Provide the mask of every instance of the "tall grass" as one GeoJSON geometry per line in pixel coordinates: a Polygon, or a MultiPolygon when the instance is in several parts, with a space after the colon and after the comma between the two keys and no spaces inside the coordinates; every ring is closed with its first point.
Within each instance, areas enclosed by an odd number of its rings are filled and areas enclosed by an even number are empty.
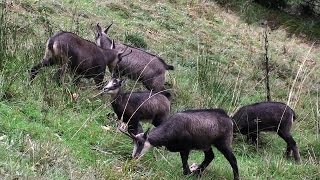
{"type": "Polygon", "coordinates": [[[6,56],[7,52],[8,36],[8,30],[9,30],[7,26],[7,16],[6,1],[2,1],[0,5],[0,69],[3,69],[4,63],[6,56]]]}
{"type": "Polygon", "coordinates": [[[3,1],[0,5],[0,32],[0,98],[10,98],[11,96],[10,92],[8,92],[9,87],[12,85],[13,81],[9,82],[7,82],[8,80],[7,76],[10,70],[6,67],[8,62],[9,57],[10,59],[9,48],[9,44],[8,44],[10,36],[11,36],[9,27],[8,26],[8,22],[7,18],[8,18],[7,6],[7,2],[3,1]]]}
{"type": "Polygon", "coordinates": [[[197,79],[199,88],[199,92],[203,95],[206,101],[205,107],[218,107],[225,108],[229,110],[233,104],[232,100],[232,92],[236,81],[233,81],[233,78],[230,78],[229,74],[230,74],[231,67],[225,68],[226,64],[216,61],[205,54],[202,55],[201,54],[197,63],[198,69],[197,67],[198,72],[197,75],[198,75],[197,79]]]}

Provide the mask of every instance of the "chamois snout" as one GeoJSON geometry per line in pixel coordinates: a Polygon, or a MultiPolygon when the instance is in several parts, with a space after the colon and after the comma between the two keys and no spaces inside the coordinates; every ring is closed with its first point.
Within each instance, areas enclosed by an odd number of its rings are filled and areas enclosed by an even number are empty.
{"type": "Polygon", "coordinates": [[[132,158],[134,159],[138,159],[140,158],[152,147],[148,140],[148,134],[149,130],[148,129],[145,133],[141,133],[137,135],[132,135],[134,143],[134,148],[132,154],[132,158]]]}

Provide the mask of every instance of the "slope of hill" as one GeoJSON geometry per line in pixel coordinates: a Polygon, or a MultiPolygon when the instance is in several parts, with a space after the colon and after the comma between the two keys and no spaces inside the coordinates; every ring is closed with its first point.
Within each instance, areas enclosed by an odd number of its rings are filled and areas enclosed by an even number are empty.
{"type": "MultiPolygon", "coordinates": [[[[28,71],[32,65],[39,62],[42,58],[46,41],[52,33],[62,30],[74,32],[87,39],[93,41],[95,24],[99,23],[106,26],[114,22],[110,32],[111,36],[118,40],[145,47],[151,52],[155,52],[175,66],[175,70],[169,72],[167,76],[169,84],[174,91],[173,112],[189,108],[216,107],[224,108],[231,114],[242,105],[265,100],[264,69],[264,28],[256,25],[248,25],[234,12],[213,2],[153,1],[143,2],[139,1],[65,0],[53,1],[15,0],[1,1],[0,28],[0,179],[26,178],[49,179],[183,179],[180,154],[167,152],[163,149],[154,149],[138,161],[131,160],[132,142],[127,137],[116,131],[116,118],[111,109],[108,96],[95,98],[94,82],[83,80],[80,87],[71,85],[71,76],[65,86],[55,84],[54,77],[57,67],[45,68],[30,85],[28,71]]],[[[285,27],[268,31],[270,66],[270,79],[272,100],[287,102],[296,110],[298,117],[292,130],[301,152],[302,164],[298,165],[291,160],[286,160],[283,155],[286,144],[274,133],[262,133],[260,147],[255,147],[246,143],[245,137],[238,135],[233,144],[240,171],[240,176],[244,179],[315,179],[320,177],[319,161],[320,153],[319,129],[320,105],[319,97],[320,77],[319,65],[320,59],[319,47],[294,35],[288,36],[285,27]]],[[[204,173],[201,179],[232,179],[231,168],[221,153],[216,153],[216,158],[204,173]]],[[[196,152],[191,155],[189,163],[202,161],[203,153],[196,152]]],[[[130,80],[125,88],[131,90],[133,84],[130,80]]],[[[258,6],[257,11],[265,10],[258,6]]],[[[191,180],[197,178],[190,175],[191,180]]]]}

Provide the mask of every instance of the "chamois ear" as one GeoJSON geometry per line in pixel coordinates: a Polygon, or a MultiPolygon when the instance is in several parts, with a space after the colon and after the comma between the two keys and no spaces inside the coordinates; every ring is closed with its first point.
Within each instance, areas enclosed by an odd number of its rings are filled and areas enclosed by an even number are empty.
{"type": "Polygon", "coordinates": [[[104,33],[107,34],[110,28],[113,24],[113,20],[112,23],[105,29],[104,33]]]}
{"type": "Polygon", "coordinates": [[[138,141],[138,138],[135,136],[137,135],[135,135],[129,131],[128,132],[129,136],[135,141],[138,141]]]}
{"type": "Polygon", "coordinates": [[[136,136],[130,132],[126,132],[121,129],[118,129],[118,130],[129,137],[134,140],[137,140],[136,136]]]}
{"type": "Polygon", "coordinates": [[[100,25],[99,24],[98,22],[96,26],[96,31],[97,35],[101,36],[102,34],[102,29],[100,25]]]}
{"type": "Polygon", "coordinates": [[[149,127],[148,130],[144,133],[143,137],[145,138],[143,139],[147,139],[150,129],[149,127]]]}

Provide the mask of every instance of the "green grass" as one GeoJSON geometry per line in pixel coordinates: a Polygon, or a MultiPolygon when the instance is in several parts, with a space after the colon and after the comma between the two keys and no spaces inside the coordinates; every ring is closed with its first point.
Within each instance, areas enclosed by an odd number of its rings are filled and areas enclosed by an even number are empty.
{"type": "MultiPolygon", "coordinates": [[[[212,2],[188,3],[179,0],[166,2],[150,1],[142,3],[138,1],[97,1],[93,0],[69,1],[50,1],[16,0],[11,3],[1,1],[0,26],[0,179],[7,179],[157,179],[197,179],[193,176],[187,177],[182,175],[181,161],[178,153],[171,153],[161,148],[152,150],[138,161],[131,160],[132,141],[116,131],[116,117],[112,111],[108,97],[93,98],[96,93],[93,81],[83,81],[79,87],[68,84],[64,86],[57,85],[53,77],[58,67],[47,68],[40,72],[33,83],[29,84],[28,70],[42,59],[45,43],[49,36],[60,30],[72,31],[89,40],[94,40],[94,27],[97,22],[106,26],[115,21],[110,33],[112,37],[147,49],[158,54],[176,67],[168,73],[167,78],[174,91],[172,106],[173,112],[190,108],[222,107],[231,114],[242,105],[265,100],[264,72],[262,66],[263,59],[262,28],[255,23],[249,25],[235,12],[226,12],[224,8],[212,2]],[[74,93],[79,95],[78,99],[71,98],[74,93]],[[7,4],[5,9],[2,4],[7,4]]],[[[292,131],[300,149],[303,163],[299,166],[292,160],[287,160],[283,157],[285,142],[272,133],[263,133],[261,139],[262,145],[257,149],[245,142],[245,137],[237,136],[233,145],[240,170],[240,177],[244,179],[316,179],[320,176],[319,161],[320,152],[319,133],[319,78],[320,74],[319,67],[320,60],[319,47],[315,46],[308,55],[311,45],[294,36],[287,37],[286,27],[269,32],[269,53],[271,60],[271,95],[274,100],[286,102],[295,77],[302,62],[307,59],[294,87],[290,105],[294,108],[298,116],[292,131]]],[[[215,149],[216,158],[204,173],[201,179],[232,179],[232,171],[225,158],[215,149]]],[[[256,10],[243,11],[244,15],[260,19],[259,13],[267,11],[261,7],[255,6],[256,10]]],[[[189,161],[199,163],[204,159],[202,152],[193,152],[189,161]]],[[[318,35],[310,29],[310,37],[318,35]]],[[[291,23],[302,23],[293,19],[291,23]]],[[[279,13],[280,18],[287,17],[279,13]]],[[[71,83],[71,77],[66,80],[71,83]]]]}
{"type": "MultiPolygon", "coordinates": [[[[245,21],[250,24],[260,24],[268,21],[269,26],[273,29],[277,29],[283,27],[287,30],[288,36],[298,36],[301,38],[312,42],[319,41],[320,37],[320,30],[319,28],[320,22],[317,16],[312,17],[306,16],[300,16],[296,13],[292,12],[290,13],[273,9],[267,9],[258,4],[242,0],[217,0],[220,4],[227,8],[231,9],[237,14],[245,21]]],[[[293,1],[288,3],[288,7],[292,9],[295,8],[292,6],[303,4],[302,1],[297,2],[293,1]]]]}

